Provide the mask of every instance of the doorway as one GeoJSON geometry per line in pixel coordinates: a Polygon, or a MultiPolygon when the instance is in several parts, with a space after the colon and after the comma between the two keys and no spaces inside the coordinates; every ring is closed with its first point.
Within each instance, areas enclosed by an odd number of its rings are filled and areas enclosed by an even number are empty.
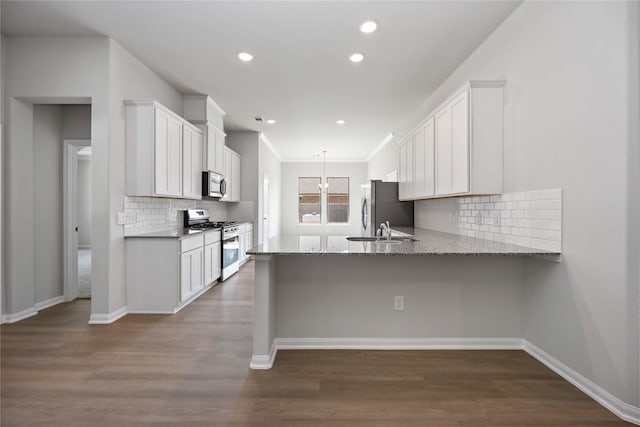
{"type": "Polygon", "coordinates": [[[91,241],[91,144],[90,140],[80,139],[65,139],[64,174],[64,213],[63,217],[64,225],[64,292],[65,300],[69,301],[79,298],[91,299],[91,266],[92,262],[91,241]]]}
{"type": "Polygon", "coordinates": [[[270,215],[269,210],[270,202],[269,197],[269,179],[267,175],[264,175],[263,180],[263,186],[262,215],[262,244],[265,245],[267,244],[270,236],[269,219],[270,215]]]}

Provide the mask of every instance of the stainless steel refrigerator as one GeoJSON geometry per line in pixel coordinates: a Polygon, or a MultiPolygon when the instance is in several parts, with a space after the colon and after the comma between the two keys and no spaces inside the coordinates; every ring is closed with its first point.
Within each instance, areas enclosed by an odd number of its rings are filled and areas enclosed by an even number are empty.
{"type": "Polygon", "coordinates": [[[376,231],[380,224],[388,220],[392,228],[395,226],[414,226],[414,201],[399,201],[399,191],[397,182],[385,182],[378,180],[373,180],[368,183],[362,185],[361,214],[361,234],[364,236],[375,236],[376,231]]]}

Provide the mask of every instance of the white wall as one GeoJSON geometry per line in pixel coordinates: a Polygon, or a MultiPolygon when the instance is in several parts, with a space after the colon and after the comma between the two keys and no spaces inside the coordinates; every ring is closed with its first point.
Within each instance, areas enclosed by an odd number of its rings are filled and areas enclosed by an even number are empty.
{"type": "Polygon", "coordinates": [[[78,186],[78,246],[91,247],[91,156],[78,158],[77,180],[78,186]]]}
{"type": "Polygon", "coordinates": [[[249,221],[254,223],[253,241],[255,246],[262,242],[262,213],[263,179],[265,174],[269,176],[270,184],[270,212],[271,218],[270,231],[271,237],[280,234],[280,209],[281,165],[280,160],[277,156],[265,142],[264,138],[260,133],[253,131],[234,131],[227,133],[226,144],[233,150],[239,153],[241,157],[241,203],[228,203],[228,215],[231,220],[244,221],[249,221]]]}
{"type": "Polygon", "coordinates": [[[395,140],[389,143],[388,143],[373,157],[372,157],[368,163],[368,176],[370,180],[384,180],[388,174],[394,171],[398,171],[399,164],[398,151],[398,146],[395,140]]]}
{"type": "Polygon", "coordinates": [[[42,302],[51,298],[63,295],[63,238],[62,167],[63,161],[62,138],[62,108],[58,105],[35,105],[33,109],[33,124],[34,158],[33,179],[35,184],[34,189],[34,205],[35,213],[34,230],[35,238],[33,266],[34,270],[35,303],[42,302]]]}
{"type": "Polygon", "coordinates": [[[324,338],[328,337],[363,338],[520,338],[523,333],[521,312],[523,308],[522,259],[517,257],[397,257],[335,256],[322,257],[289,256],[277,258],[275,300],[277,337],[296,338],[324,338]],[[394,295],[405,296],[405,311],[393,311],[394,295]]]}
{"type": "MultiPolygon", "coordinates": [[[[625,402],[634,405],[639,404],[638,307],[638,195],[637,112],[638,4],[633,2],[525,2],[441,85],[397,136],[401,137],[457,88],[469,79],[506,80],[505,99],[505,192],[561,187],[564,192],[563,221],[563,262],[558,264],[528,259],[525,268],[524,337],[528,340],[625,402]]],[[[415,205],[427,215],[436,215],[441,202],[423,202],[415,205]]]]}
{"type": "Polygon", "coordinates": [[[281,209],[282,217],[281,232],[285,235],[360,235],[360,219],[361,185],[367,182],[367,163],[335,162],[326,162],[326,175],[330,177],[350,177],[350,191],[349,224],[300,224],[298,216],[298,177],[321,177],[323,173],[323,162],[284,162],[282,166],[282,205],[281,209]]]}
{"type": "Polygon", "coordinates": [[[4,219],[4,258],[5,302],[6,314],[16,314],[32,308],[35,302],[34,289],[34,229],[23,224],[34,224],[33,137],[33,103],[91,102],[91,137],[94,153],[92,210],[95,220],[92,225],[93,247],[94,253],[92,271],[92,313],[108,314],[108,291],[111,281],[109,276],[108,237],[111,218],[109,214],[109,157],[107,153],[109,144],[108,116],[109,68],[109,40],[103,37],[55,38],[30,37],[26,38],[6,38],[5,117],[7,124],[5,155],[3,159],[5,200],[4,219]]]}
{"type": "MultiPolygon", "coordinates": [[[[116,224],[117,212],[124,212],[125,178],[125,111],[123,101],[127,99],[155,99],[178,114],[183,114],[183,96],[114,40],[109,40],[110,99],[109,104],[109,145],[108,149],[109,165],[108,171],[109,181],[109,208],[108,217],[100,219],[94,217],[96,221],[105,221],[110,225],[109,242],[110,273],[109,302],[109,313],[126,306],[124,226],[116,224]]],[[[93,152],[94,166],[97,153],[93,152]]]]}
{"type": "MultiPolygon", "coordinates": [[[[226,145],[231,149],[239,154],[241,158],[240,195],[241,202],[231,202],[227,203],[228,216],[230,220],[254,223],[254,233],[253,231],[254,244],[257,244],[257,228],[255,225],[259,217],[258,206],[258,180],[259,158],[259,133],[254,131],[233,131],[227,132],[226,145]]],[[[232,177],[226,176],[227,181],[232,177]]]]}
{"type": "MultiPolygon", "coordinates": [[[[263,182],[265,174],[268,178],[269,182],[269,237],[279,236],[281,232],[281,223],[282,213],[281,209],[282,173],[282,165],[281,160],[278,154],[272,150],[271,145],[267,143],[266,139],[262,137],[259,144],[258,195],[258,219],[262,218],[263,208],[263,182]]],[[[263,239],[263,224],[261,220],[258,220],[257,227],[254,227],[256,236],[254,236],[255,243],[262,243],[263,239]]]]}
{"type": "Polygon", "coordinates": [[[182,112],[182,98],[180,94],[115,42],[105,37],[28,37],[30,38],[7,38],[6,92],[8,132],[7,137],[7,154],[4,159],[7,196],[4,222],[5,230],[5,273],[7,313],[19,313],[34,306],[34,275],[33,271],[34,237],[32,228],[20,226],[33,223],[34,199],[33,164],[33,103],[80,103],[91,100],[92,181],[92,317],[106,316],[125,306],[124,247],[124,228],[116,223],[116,213],[124,210],[124,111],[122,101],[126,99],[156,99],[178,113],[182,112]]]}

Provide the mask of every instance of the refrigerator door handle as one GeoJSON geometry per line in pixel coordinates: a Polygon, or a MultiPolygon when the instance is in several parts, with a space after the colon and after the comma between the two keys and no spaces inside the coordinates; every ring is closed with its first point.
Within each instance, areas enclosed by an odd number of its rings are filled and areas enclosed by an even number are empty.
{"type": "Polygon", "coordinates": [[[362,208],[362,212],[361,217],[362,225],[364,230],[367,231],[368,215],[367,203],[367,199],[363,199],[362,208]]]}

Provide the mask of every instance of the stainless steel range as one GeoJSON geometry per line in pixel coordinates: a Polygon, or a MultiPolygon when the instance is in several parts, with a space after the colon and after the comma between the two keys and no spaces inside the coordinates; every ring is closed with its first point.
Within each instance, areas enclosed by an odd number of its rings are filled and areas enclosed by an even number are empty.
{"type": "Polygon", "coordinates": [[[228,221],[220,222],[210,221],[210,216],[207,209],[188,209],[184,214],[184,226],[192,230],[221,229],[221,251],[222,255],[221,263],[222,267],[221,280],[225,280],[238,271],[239,267],[239,252],[240,248],[239,239],[239,225],[235,222],[228,221]]]}
{"type": "Polygon", "coordinates": [[[238,271],[239,267],[239,253],[240,249],[239,238],[239,226],[233,222],[224,222],[222,230],[222,267],[221,280],[223,281],[238,271]]]}

